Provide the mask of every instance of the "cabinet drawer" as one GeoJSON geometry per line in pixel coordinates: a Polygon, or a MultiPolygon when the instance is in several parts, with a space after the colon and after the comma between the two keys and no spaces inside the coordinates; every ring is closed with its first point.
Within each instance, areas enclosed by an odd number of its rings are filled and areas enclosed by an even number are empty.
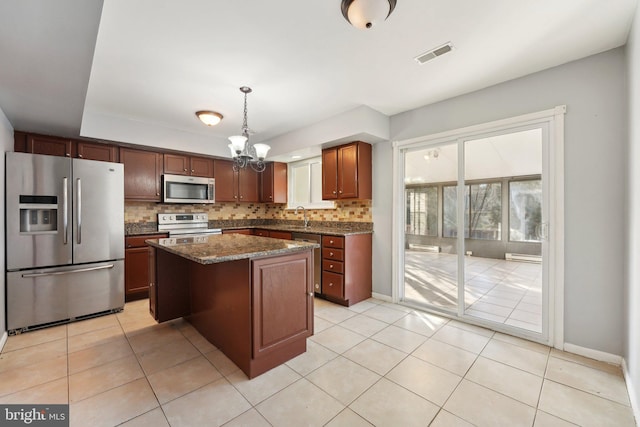
{"type": "Polygon", "coordinates": [[[269,233],[269,237],[287,240],[292,240],[292,233],[284,231],[279,231],[271,230],[269,233]]]}
{"type": "Polygon", "coordinates": [[[344,276],[331,272],[323,271],[322,282],[322,290],[324,294],[338,298],[342,298],[343,296],[344,276]]]}
{"type": "Polygon", "coordinates": [[[270,232],[269,230],[259,229],[254,229],[254,235],[264,237],[270,237],[270,232]]]}
{"type": "Polygon", "coordinates": [[[339,261],[330,260],[324,259],[326,260],[323,260],[322,268],[324,271],[328,271],[342,274],[344,271],[344,263],[339,261]]]}
{"type": "Polygon", "coordinates": [[[144,240],[159,238],[165,238],[169,236],[166,234],[152,234],[148,235],[131,236],[125,237],[125,248],[134,248],[143,247],[147,246],[144,240]]]}
{"type": "Polygon", "coordinates": [[[343,237],[335,236],[323,236],[322,239],[322,245],[324,249],[324,247],[339,248],[344,248],[344,239],[343,237]]]}
{"type": "Polygon", "coordinates": [[[344,252],[342,249],[328,248],[323,248],[322,253],[323,258],[332,260],[343,261],[344,259],[344,252]]]}

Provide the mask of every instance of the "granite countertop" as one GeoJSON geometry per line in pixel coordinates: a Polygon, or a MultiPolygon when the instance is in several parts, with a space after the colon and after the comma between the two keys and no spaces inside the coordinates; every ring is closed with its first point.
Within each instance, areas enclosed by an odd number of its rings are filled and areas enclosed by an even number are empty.
{"type": "Polygon", "coordinates": [[[226,227],[222,230],[241,229],[249,228],[291,232],[294,233],[304,233],[330,235],[341,236],[360,234],[372,234],[374,230],[363,227],[341,227],[318,225],[314,225],[312,224],[308,227],[298,225],[278,224],[272,224],[268,225],[263,225],[247,227],[237,226],[239,227],[226,227]]]}
{"type": "MultiPolygon", "coordinates": [[[[285,223],[257,224],[247,224],[231,221],[209,221],[209,228],[221,228],[222,230],[245,229],[261,229],[293,232],[342,236],[358,234],[369,234],[373,233],[373,227],[372,223],[359,223],[351,222],[347,223],[325,222],[311,222],[309,227],[303,227],[301,221],[285,223]]],[[[129,223],[125,224],[125,236],[131,236],[153,234],[164,234],[157,231],[157,223],[153,222],[148,222],[144,223],[129,223]]]]}
{"type": "Polygon", "coordinates": [[[209,264],[244,259],[287,254],[320,247],[319,244],[237,234],[219,234],[217,235],[177,238],[151,239],[146,241],[149,245],[172,253],[201,264],[209,264]]]}

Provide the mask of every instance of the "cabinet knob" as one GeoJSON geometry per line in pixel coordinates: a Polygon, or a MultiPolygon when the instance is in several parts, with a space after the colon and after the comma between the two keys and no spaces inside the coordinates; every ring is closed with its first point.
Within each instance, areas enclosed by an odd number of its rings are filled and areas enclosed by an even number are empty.
{"type": "Polygon", "coordinates": [[[315,284],[315,288],[318,289],[320,288],[319,284],[315,284]]]}
{"type": "Polygon", "coordinates": [[[333,256],[335,254],[332,252],[330,252],[330,256],[333,256]]]}
{"type": "Polygon", "coordinates": [[[341,191],[340,189],[339,194],[342,194],[342,190],[341,191]]]}
{"type": "Polygon", "coordinates": [[[244,197],[241,195],[240,198],[241,199],[244,197]]]}
{"type": "Polygon", "coordinates": [[[329,283],[329,286],[332,287],[333,285],[333,283],[329,283]]]}
{"type": "Polygon", "coordinates": [[[237,196],[234,195],[234,199],[237,199],[237,196]]]}
{"type": "Polygon", "coordinates": [[[333,244],[335,242],[332,240],[330,240],[330,244],[333,244]]]}
{"type": "Polygon", "coordinates": [[[330,264],[330,268],[334,268],[334,265],[332,264],[330,264]]]}
{"type": "Polygon", "coordinates": [[[273,199],[273,196],[269,196],[269,199],[273,199]]]}
{"type": "Polygon", "coordinates": [[[188,169],[184,168],[183,171],[186,172],[187,170],[188,169]]]}
{"type": "Polygon", "coordinates": [[[159,196],[160,194],[161,193],[157,192],[156,195],[159,196]]]}
{"type": "Polygon", "coordinates": [[[78,158],[83,158],[83,155],[82,154],[78,154],[78,158]]]}
{"type": "Polygon", "coordinates": [[[313,292],[309,292],[308,295],[309,296],[313,297],[311,296],[313,296],[313,292]]]}
{"type": "Polygon", "coordinates": [[[332,191],[333,194],[337,194],[336,193],[335,189],[334,191],[332,191]]]}
{"type": "Polygon", "coordinates": [[[195,170],[193,169],[190,171],[193,173],[195,173],[195,170]]]}
{"type": "Polygon", "coordinates": [[[70,157],[70,153],[66,153],[65,155],[66,157],[70,157]]]}

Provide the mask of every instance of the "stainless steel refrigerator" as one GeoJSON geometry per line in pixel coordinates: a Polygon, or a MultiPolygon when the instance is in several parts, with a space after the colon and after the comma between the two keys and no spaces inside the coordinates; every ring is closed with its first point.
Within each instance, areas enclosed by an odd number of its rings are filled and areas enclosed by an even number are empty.
{"type": "Polygon", "coordinates": [[[124,183],[122,164],[61,157],[10,152],[6,154],[5,204],[6,214],[6,283],[7,327],[10,332],[17,332],[121,309],[124,305],[124,183]]]}

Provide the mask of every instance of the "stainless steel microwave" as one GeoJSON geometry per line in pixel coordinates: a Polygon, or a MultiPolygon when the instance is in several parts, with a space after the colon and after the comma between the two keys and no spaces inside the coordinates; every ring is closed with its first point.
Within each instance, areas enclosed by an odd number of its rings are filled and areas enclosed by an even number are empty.
{"type": "Polygon", "coordinates": [[[191,203],[195,204],[208,203],[215,203],[215,180],[211,178],[187,176],[163,174],[163,203],[191,203]]]}

